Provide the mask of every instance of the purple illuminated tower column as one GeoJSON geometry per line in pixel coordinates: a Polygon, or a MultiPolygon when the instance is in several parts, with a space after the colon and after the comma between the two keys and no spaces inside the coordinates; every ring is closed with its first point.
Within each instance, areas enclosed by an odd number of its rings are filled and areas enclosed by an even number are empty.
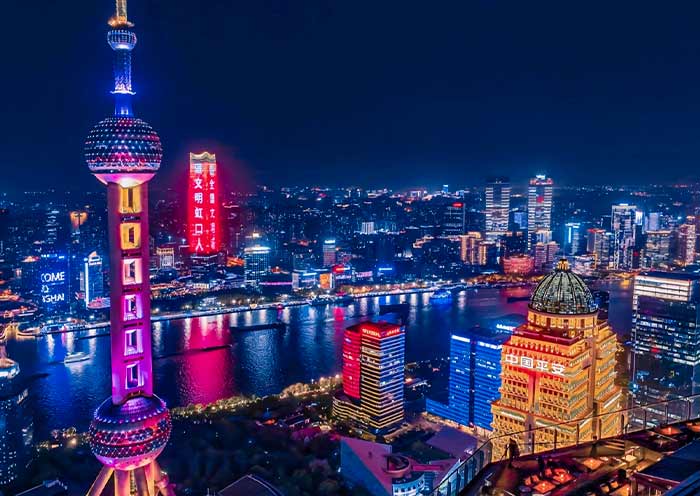
{"type": "Polygon", "coordinates": [[[116,14],[111,19],[107,40],[114,53],[114,83],[115,113],[94,126],[86,139],[85,156],[89,169],[108,189],[108,221],[110,252],[110,300],[112,395],[97,408],[90,429],[91,449],[104,466],[89,492],[90,496],[100,495],[112,477],[116,496],[171,494],[167,479],[155,460],[167,443],[171,429],[170,415],[163,401],[153,394],[150,306],[148,196],[148,182],[160,167],[162,149],[159,137],[149,124],[134,116],[132,108],[131,53],[137,41],[127,17],[126,0],[116,0],[116,14]]]}

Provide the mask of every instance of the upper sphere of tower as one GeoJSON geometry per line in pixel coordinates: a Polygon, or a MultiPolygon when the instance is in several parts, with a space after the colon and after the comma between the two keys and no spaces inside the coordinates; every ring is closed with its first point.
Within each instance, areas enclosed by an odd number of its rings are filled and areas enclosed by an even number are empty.
{"type": "Polygon", "coordinates": [[[97,124],[90,132],[86,140],[84,150],[86,163],[93,174],[124,174],[154,173],[159,169],[162,157],[162,145],[158,135],[149,124],[140,119],[132,117],[108,117],[97,124]]]}

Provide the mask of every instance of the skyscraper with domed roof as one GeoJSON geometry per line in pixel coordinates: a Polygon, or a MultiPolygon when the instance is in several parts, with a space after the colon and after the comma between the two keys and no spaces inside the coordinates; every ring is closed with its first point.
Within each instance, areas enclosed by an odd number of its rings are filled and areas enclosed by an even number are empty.
{"type": "Polygon", "coordinates": [[[534,291],[529,304],[527,322],[514,330],[513,334],[503,346],[500,398],[492,404],[494,437],[502,436],[494,441],[494,456],[500,457],[511,438],[519,444],[521,452],[544,451],[563,446],[614,436],[620,432],[620,422],[618,416],[605,414],[620,410],[622,402],[622,393],[616,382],[616,338],[607,322],[598,319],[598,309],[590,291],[581,278],[572,272],[566,260],[561,260],[554,271],[542,280],[534,291]]]}
{"type": "Polygon", "coordinates": [[[111,28],[106,38],[114,54],[114,114],[98,123],[90,132],[85,143],[85,159],[90,170],[107,188],[110,277],[111,396],[96,409],[89,433],[91,450],[104,466],[89,492],[89,496],[100,496],[112,478],[115,496],[173,494],[166,477],[155,460],[167,443],[171,429],[170,414],[164,402],[153,393],[150,305],[149,260],[148,183],[160,167],[162,152],[160,138],[148,123],[134,116],[132,105],[131,54],[137,42],[132,23],[128,20],[126,0],[116,0],[116,13],[109,21],[111,28]]]}

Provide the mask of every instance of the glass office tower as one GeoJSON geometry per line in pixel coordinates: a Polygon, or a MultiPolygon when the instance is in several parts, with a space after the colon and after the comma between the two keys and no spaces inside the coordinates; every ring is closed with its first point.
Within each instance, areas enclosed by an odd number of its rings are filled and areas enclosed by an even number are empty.
{"type": "Polygon", "coordinates": [[[698,328],[700,304],[700,275],[680,272],[665,272],[653,271],[636,275],[633,297],[634,323],[632,334],[633,347],[632,354],[632,396],[635,405],[644,405],[700,393],[700,332],[698,328]]]}

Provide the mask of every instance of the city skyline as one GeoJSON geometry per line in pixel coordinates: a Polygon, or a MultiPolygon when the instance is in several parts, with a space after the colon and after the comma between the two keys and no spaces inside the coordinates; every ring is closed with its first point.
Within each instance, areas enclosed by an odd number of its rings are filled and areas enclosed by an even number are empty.
{"type": "MultiPolygon", "coordinates": [[[[455,185],[482,182],[484,169],[509,176],[514,183],[541,172],[555,177],[560,184],[628,181],[633,174],[640,182],[693,180],[698,159],[695,119],[700,102],[697,56],[700,45],[693,23],[698,6],[663,10],[637,3],[632,13],[622,6],[590,7],[579,12],[574,24],[563,6],[535,7],[508,2],[495,5],[464,5],[426,11],[410,4],[374,6],[370,16],[365,3],[334,7],[318,0],[297,9],[283,3],[248,5],[191,5],[178,0],[166,6],[144,1],[132,6],[148,45],[135,63],[142,73],[137,100],[167,142],[162,183],[176,183],[171,173],[202,142],[214,143],[223,170],[228,166],[247,183],[296,184],[307,182],[334,185],[350,170],[355,184],[373,186],[378,173],[394,188],[449,181],[455,185]],[[169,35],[179,28],[192,34],[181,39],[169,35]],[[388,36],[384,24],[392,20],[393,34],[388,36]],[[623,38],[617,27],[621,22],[627,27],[623,38]],[[223,48],[232,59],[219,56],[223,48]]],[[[36,184],[47,186],[64,183],[64,173],[80,161],[80,140],[108,100],[99,90],[108,82],[109,70],[94,71],[104,33],[90,20],[104,17],[109,8],[99,2],[87,6],[45,5],[39,17],[31,4],[10,5],[10,36],[25,41],[8,56],[23,78],[7,80],[7,122],[0,130],[8,141],[0,149],[6,165],[8,188],[26,189],[28,185],[19,172],[25,162],[23,149],[35,149],[36,184]],[[66,18],[89,29],[64,30],[53,19],[66,18]],[[59,33],[63,41],[61,58],[46,48],[59,33]],[[36,26],[31,37],[13,31],[27,25],[36,26]]],[[[75,177],[70,184],[93,187],[87,177],[75,177]]]]}
{"type": "MultiPolygon", "coordinates": [[[[520,5],[510,1],[437,6],[284,1],[237,3],[131,0],[101,0],[90,5],[48,4],[7,57],[21,84],[7,93],[10,110],[0,127],[12,145],[0,144],[6,172],[0,196],[0,495],[127,496],[223,495],[368,496],[465,496],[477,493],[638,496],[700,493],[700,178],[693,165],[700,159],[692,118],[700,111],[699,37],[691,20],[700,7],[668,9],[520,5]],[[112,60],[109,80],[101,71],[112,60]],[[19,156],[30,166],[12,166],[19,156]]],[[[11,6],[10,40],[27,15],[42,6],[11,6]]]]}

